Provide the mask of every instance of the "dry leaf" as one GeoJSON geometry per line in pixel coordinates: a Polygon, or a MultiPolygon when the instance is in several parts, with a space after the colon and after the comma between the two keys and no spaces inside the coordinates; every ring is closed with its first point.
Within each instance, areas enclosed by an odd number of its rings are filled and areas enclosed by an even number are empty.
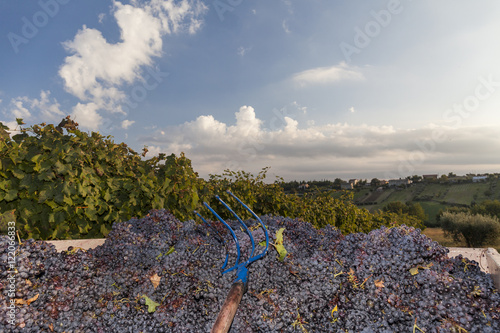
{"type": "Polygon", "coordinates": [[[49,325],[49,329],[53,332],[53,325],[51,322],[49,325]]]}
{"type": "Polygon", "coordinates": [[[386,287],[384,285],[384,281],[382,280],[375,280],[375,282],[374,283],[377,288],[382,288],[386,287]]]}
{"type": "Polygon", "coordinates": [[[418,268],[419,267],[413,267],[415,268],[411,268],[410,271],[411,275],[415,275],[419,273],[418,268]]]}
{"type": "Polygon", "coordinates": [[[20,305],[24,304],[29,305],[33,302],[37,300],[39,296],[39,294],[38,294],[33,297],[25,301],[26,300],[20,299],[15,299],[15,303],[19,305],[20,305]]]}
{"type": "Polygon", "coordinates": [[[333,310],[332,308],[331,314],[333,318],[333,313],[338,311],[338,307],[336,304],[333,310]]]}
{"type": "Polygon", "coordinates": [[[160,283],[161,279],[161,277],[160,277],[155,273],[154,275],[150,277],[150,281],[151,281],[154,287],[154,289],[156,289],[160,283]]]}
{"type": "Polygon", "coordinates": [[[32,286],[32,282],[30,280],[26,279],[25,281],[28,286],[32,286]]]}

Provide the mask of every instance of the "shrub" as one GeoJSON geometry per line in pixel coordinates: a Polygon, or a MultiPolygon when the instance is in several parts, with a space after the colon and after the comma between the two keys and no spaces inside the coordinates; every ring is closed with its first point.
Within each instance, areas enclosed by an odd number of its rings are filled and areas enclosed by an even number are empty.
{"type": "Polygon", "coordinates": [[[500,201],[496,200],[488,200],[476,205],[471,208],[471,212],[475,214],[489,215],[490,216],[500,218],[500,201]]]}
{"type": "Polygon", "coordinates": [[[405,204],[400,201],[395,201],[387,204],[383,209],[384,212],[391,212],[399,215],[406,214],[415,218],[423,222],[429,218],[425,213],[425,212],[421,205],[417,203],[408,202],[405,204]]]}
{"type": "Polygon", "coordinates": [[[476,215],[461,212],[457,213],[444,212],[440,219],[442,228],[447,236],[452,236],[455,241],[465,240],[468,247],[480,247],[488,243],[493,241],[500,236],[500,221],[495,217],[480,215],[476,215]]]}

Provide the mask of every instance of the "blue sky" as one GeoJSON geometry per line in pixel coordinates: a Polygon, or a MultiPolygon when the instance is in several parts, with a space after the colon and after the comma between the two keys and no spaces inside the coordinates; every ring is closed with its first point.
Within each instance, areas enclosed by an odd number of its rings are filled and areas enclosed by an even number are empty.
{"type": "Polygon", "coordinates": [[[255,172],[270,165],[272,174],[290,180],[368,178],[397,178],[415,174],[500,172],[500,2],[484,1],[479,4],[466,1],[402,1],[253,0],[163,0],[109,1],[41,0],[41,1],[0,1],[0,120],[14,129],[16,117],[23,118],[28,125],[42,122],[57,123],[68,114],[76,119],[82,129],[114,136],[116,142],[125,142],[139,152],[145,144],[152,154],[184,152],[202,177],[227,169],[255,172]]]}

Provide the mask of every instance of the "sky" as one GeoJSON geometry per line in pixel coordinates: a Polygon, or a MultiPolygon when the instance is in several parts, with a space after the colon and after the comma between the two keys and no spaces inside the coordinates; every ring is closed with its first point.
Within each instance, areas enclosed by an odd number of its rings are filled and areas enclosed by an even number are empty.
{"type": "Polygon", "coordinates": [[[184,152],[201,177],[221,173],[226,169],[256,173],[269,166],[268,177],[282,176],[285,180],[401,178],[417,174],[500,173],[500,1],[486,0],[479,3],[462,0],[424,1],[240,0],[61,0],[15,1],[0,0],[0,121],[15,131],[17,118],[22,118],[27,126],[44,122],[57,124],[68,114],[79,124],[81,130],[113,136],[116,143],[125,142],[139,153],[145,145],[149,150],[148,156],[184,152]]]}

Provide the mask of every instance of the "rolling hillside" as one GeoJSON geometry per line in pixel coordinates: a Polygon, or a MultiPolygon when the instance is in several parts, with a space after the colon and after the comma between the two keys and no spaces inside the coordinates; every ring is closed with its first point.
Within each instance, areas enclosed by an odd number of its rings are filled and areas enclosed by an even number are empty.
{"type": "Polygon", "coordinates": [[[402,189],[386,188],[381,191],[356,190],[355,201],[358,206],[368,209],[371,212],[381,209],[389,203],[394,201],[409,202],[419,202],[429,217],[429,222],[433,222],[439,210],[451,206],[468,206],[476,202],[478,203],[487,200],[500,200],[500,179],[495,179],[489,182],[479,183],[447,184],[432,183],[428,184],[422,183],[413,185],[402,189]]]}

